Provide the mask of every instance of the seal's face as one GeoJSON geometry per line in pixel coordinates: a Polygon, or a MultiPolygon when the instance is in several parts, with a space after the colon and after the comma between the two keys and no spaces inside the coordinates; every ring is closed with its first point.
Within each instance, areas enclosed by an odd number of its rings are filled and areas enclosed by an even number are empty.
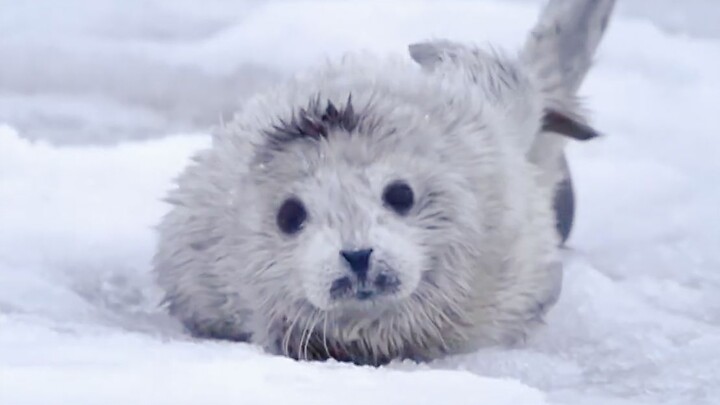
{"type": "MultiPolygon", "coordinates": [[[[284,291],[272,298],[272,309],[287,308],[281,316],[290,319],[304,306],[311,307],[313,313],[327,314],[332,322],[345,324],[375,319],[407,310],[406,303],[433,288],[433,280],[439,277],[452,277],[452,272],[438,267],[439,255],[447,255],[448,246],[459,238],[447,235],[460,229],[458,222],[461,205],[475,200],[471,193],[458,183],[458,173],[439,169],[438,145],[429,144],[427,137],[398,134],[399,129],[391,124],[393,118],[385,116],[382,123],[367,111],[354,112],[349,100],[339,111],[330,103],[321,107],[317,103],[290,122],[282,122],[268,134],[269,143],[258,150],[254,178],[259,184],[258,191],[265,206],[261,208],[263,244],[259,249],[266,252],[272,266],[265,265],[264,273],[252,281],[272,279],[273,292],[284,291]],[[277,289],[278,279],[288,286],[284,289],[277,289]]],[[[442,294],[453,294],[445,288],[442,294]]],[[[416,134],[428,128],[418,128],[416,134]]]]}
{"type": "Polygon", "coordinates": [[[288,241],[289,249],[294,249],[293,260],[307,299],[316,307],[323,310],[346,308],[365,308],[382,303],[390,303],[407,297],[416,289],[428,261],[426,249],[423,245],[422,231],[413,221],[423,197],[422,188],[416,185],[416,179],[409,179],[400,170],[373,164],[363,167],[324,165],[317,170],[314,176],[301,182],[301,191],[284,199],[277,209],[278,232],[285,238],[294,238],[298,241],[288,241]]]}

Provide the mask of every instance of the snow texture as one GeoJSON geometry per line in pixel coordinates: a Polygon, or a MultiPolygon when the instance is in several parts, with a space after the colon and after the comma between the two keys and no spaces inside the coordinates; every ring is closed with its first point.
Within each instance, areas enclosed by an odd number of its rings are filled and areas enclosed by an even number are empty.
{"type": "Polygon", "coordinates": [[[720,404],[720,143],[720,43],[720,11],[715,0],[679,2],[630,0],[622,2],[581,93],[587,97],[593,123],[607,135],[600,140],[569,146],[569,161],[575,176],[579,204],[576,227],[564,256],[566,266],[563,292],[545,327],[519,348],[485,350],[421,365],[401,361],[379,369],[335,363],[303,363],[268,355],[252,345],[192,340],[156,307],[159,296],[148,271],[155,240],[153,227],[167,208],[160,200],[191,154],[209,144],[209,128],[234,110],[250,93],[292,73],[349,50],[402,54],[410,42],[435,37],[497,44],[517,50],[540,10],[538,1],[306,1],[166,0],[0,0],[0,217],[0,405],[121,404],[639,404],[720,404]]]}

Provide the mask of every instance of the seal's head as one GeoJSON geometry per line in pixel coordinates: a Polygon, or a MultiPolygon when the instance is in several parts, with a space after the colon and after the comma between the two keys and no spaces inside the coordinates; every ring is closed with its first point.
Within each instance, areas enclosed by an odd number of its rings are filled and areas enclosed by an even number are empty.
{"type": "Polygon", "coordinates": [[[440,173],[422,155],[417,142],[402,142],[397,128],[383,125],[382,119],[367,109],[356,112],[350,97],[344,105],[337,107],[329,100],[324,106],[316,100],[291,121],[278,124],[270,132],[269,151],[260,154],[262,161],[257,178],[271,194],[267,201],[271,201],[267,236],[268,250],[274,252],[276,270],[300,285],[308,302],[319,310],[338,312],[357,310],[370,311],[386,309],[406,299],[417,290],[424,272],[433,267],[433,243],[438,243],[439,230],[455,219],[447,195],[450,191],[442,178],[451,173],[440,173]]]}
{"type": "Polygon", "coordinates": [[[461,321],[462,299],[469,296],[474,276],[467,270],[481,250],[478,245],[487,226],[482,206],[496,194],[489,186],[484,199],[475,195],[479,185],[499,171],[482,169],[490,164],[478,164],[477,149],[492,150],[491,140],[475,139],[469,148],[465,134],[481,131],[484,124],[472,112],[462,117],[446,115],[436,102],[396,103],[375,89],[371,96],[354,98],[344,88],[334,100],[315,96],[289,116],[281,118],[263,132],[263,139],[255,150],[249,175],[258,212],[250,250],[256,265],[243,282],[252,285],[258,301],[267,304],[260,307],[262,323],[285,331],[268,333],[285,338],[278,343],[284,351],[315,329],[325,344],[340,346],[358,339],[368,346],[383,344],[387,353],[400,350],[400,342],[412,328],[419,340],[438,333],[438,326],[461,321]],[[404,330],[402,339],[397,334],[399,328],[404,330]]]}
{"type": "Polygon", "coordinates": [[[407,298],[417,288],[423,269],[428,267],[428,255],[423,247],[422,233],[423,225],[417,222],[418,203],[426,199],[423,181],[402,157],[386,148],[384,153],[368,138],[378,136],[368,132],[381,130],[379,121],[370,122],[363,112],[356,113],[350,99],[339,109],[329,101],[325,107],[314,103],[292,122],[280,124],[273,129],[271,159],[282,159],[278,166],[271,161],[264,164],[268,181],[283,185],[275,199],[275,239],[279,267],[297,275],[307,300],[320,310],[367,309],[407,298]]]}
{"type": "Polygon", "coordinates": [[[356,111],[351,98],[341,105],[314,100],[293,119],[278,124],[269,131],[270,142],[260,154],[256,179],[268,193],[264,248],[274,257],[273,276],[287,279],[302,296],[288,298],[305,300],[318,311],[329,311],[337,321],[357,311],[381,316],[384,311],[395,309],[417,292],[425,274],[437,265],[437,255],[444,250],[441,232],[459,219],[453,206],[472,197],[453,196],[453,173],[438,171],[438,158],[429,156],[433,147],[421,144],[428,139],[417,131],[414,138],[398,133],[404,129],[383,122],[384,117],[367,107],[356,111]]]}

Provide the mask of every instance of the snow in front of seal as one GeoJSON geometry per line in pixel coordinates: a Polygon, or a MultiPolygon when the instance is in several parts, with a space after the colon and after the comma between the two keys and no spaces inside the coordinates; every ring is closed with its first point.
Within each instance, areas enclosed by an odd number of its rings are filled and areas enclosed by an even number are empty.
{"type": "MultiPolygon", "coordinates": [[[[0,177],[0,404],[271,404],[280,403],[311,404],[712,404],[720,402],[720,210],[717,92],[720,87],[720,41],[663,31],[633,10],[630,18],[622,7],[600,49],[595,66],[583,88],[596,125],[608,136],[590,143],[571,145],[569,159],[575,175],[579,202],[577,224],[566,255],[564,290],[544,329],[514,350],[486,350],[422,365],[399,362],[378,370],[335,363],[299,363],[265,354],[253,345],[192,341],[180,332],[177,324],[153,307],[160,294],[151,284],[149,260],[154,248],[153,226],[167,207],[159,201],[190,155],[210,142],[202,127],[238,105],[247,92],[348,48],[403,53],[407,44],[431,36],[518,46],[540,10],[537,3],[489,1],[368,3],[364,2],[239,2],[226,0],[203,2],[73,0],[64,2],[35,0],[0,4],[0,115],[0,177]]],[[[703,18],[719,9],[713,0],[691,2],[706,9],[703,18]]],[[[646,2],[656,18],[663,8],[646,2]]],[[[679,16],[674,10],[664,17],[665,22],[679,16]]]]}

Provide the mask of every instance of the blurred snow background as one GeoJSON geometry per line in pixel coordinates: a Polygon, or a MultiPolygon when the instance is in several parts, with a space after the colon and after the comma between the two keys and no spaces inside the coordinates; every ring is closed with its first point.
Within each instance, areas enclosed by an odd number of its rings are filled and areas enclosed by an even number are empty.
{"type": "Polygon", "coordinates": [[[536,18],[541,2],[517,0],[392,1],[84,0],[0,0],[0,405],[108,404],[285,403],[342,404],[720,404],[720,116],[717,104],[720,87],[720,1],[619,0],[619,10],[598,55],[597,64],[582,89],[596,125],[609,136],[594,143],[571,145],[570,162],[575,174],[579,203],[577,225],[567,252],[564,292],[546,327],[517,350],[486,350],[425,365],[395,364],[380,370],[337,364],[304,364],[269,356],[249,345],[191,341],[154,306],[158,297],[148,273],[154,240],[152,228],[166,208],[159,200],[192,153],[207,144],[210,127],[229,115],[246,96],[292,73],[349,50],[367,49],[379,53],[404,53],[408,43],[433,36],[518,47],[536,18]]]}

